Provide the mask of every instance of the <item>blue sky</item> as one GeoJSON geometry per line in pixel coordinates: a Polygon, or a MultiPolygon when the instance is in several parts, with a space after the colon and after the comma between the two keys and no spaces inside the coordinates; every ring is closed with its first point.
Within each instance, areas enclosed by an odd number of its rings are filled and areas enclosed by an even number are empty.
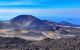
{"type": "Polygon", "coordinates": [[[80,24],[79,19],[80,21],[80,0],[0,0],[0,20],[11,20],[9,19],[13,18],[18,15],[23,14],[28,14],[36,16],[37,18],[50,20],[55,21],[68,21],[76,24],[80,24]]]}

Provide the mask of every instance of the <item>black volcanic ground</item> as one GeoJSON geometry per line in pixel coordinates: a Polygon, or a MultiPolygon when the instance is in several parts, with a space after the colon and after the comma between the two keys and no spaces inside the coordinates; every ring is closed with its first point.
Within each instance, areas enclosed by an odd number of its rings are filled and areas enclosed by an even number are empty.
{"type": "Polygon", "coordinates": [[[47,39],[40,41],[29,41],[18,38],[14,37],[16,38],[8,38],[0,37],[0,50],[80,50],[80,38],[79,40],[76,36],[76,38],[72,38],[60,39],[55,40],[51,39],[47,39]]]}

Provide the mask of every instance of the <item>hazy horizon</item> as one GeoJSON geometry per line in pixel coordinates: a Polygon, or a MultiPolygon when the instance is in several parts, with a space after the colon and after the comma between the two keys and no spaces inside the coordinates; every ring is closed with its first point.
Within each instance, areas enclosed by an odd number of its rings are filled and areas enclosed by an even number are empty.
{"type": "Polygon", "coordinates": [[[25,14],[25,15],[29,14],[27,15],[32,15],[37,17],[38,18],[45,20],[46,19],[52,21],[57,21],[58,22],[63,21],[67,21],[75,24],[79,24],[80,26],[80,21],[79,23],[80,17],[80,0],[0,0],[0,20],[9,20],[19,15],[25,14]]]}

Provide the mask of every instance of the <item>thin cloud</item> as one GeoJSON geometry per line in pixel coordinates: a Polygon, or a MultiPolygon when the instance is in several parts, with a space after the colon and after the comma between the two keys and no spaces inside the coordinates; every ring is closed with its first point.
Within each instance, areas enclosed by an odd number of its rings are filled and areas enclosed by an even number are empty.
{"type": "Polygon", "coordinates": [[[28,1],[19,1],[6,3],[0,3],[0,5],[33,5],[37,3],[31,1],[27,0],[28,1]]]}
{"type": "Polygon", "coordinates": [[[80,8],[80,1],[74,0],[14,0],[16,1],[12,0],[7,0],[9,1],[3,0],[4,1],[0,0],[0,8],[12,8],[10,7],[15,8],[20,8],[24,6],[25,8],[29,7],[32,8],[36,8],[34,7],[39,8],[41,7],[42,8],[80,8]],[[25,6],[28,5],[30,6],[25,6]],[[4,7],[4,5],[5,5],[5,6],[4,7]],[[17,5],[19,6],[16,6],[17,5]]]}
{"type": "Polygon", "coordinates": [[[26,14],[39,15],[50,16],[54,16],[59,15],[57,16],[61,15],[59,16],[66,16],[64,15],[69,16],[79,16],[80,10],[80,9],[76,10],[76,9],[71,10],[63,9],[0,9],[0,14],[26,14]]]}

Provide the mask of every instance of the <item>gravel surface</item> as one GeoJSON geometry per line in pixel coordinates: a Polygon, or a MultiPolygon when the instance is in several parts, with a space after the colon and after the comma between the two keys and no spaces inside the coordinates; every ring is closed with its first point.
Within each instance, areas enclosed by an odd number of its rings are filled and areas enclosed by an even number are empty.
{"type": "Polygon", "coordinates": [[[73,38],[59,39],[55,40],[51,39],[47,39],[40,41],[29,41],[15,37],[13,38],[6,37],[8,38],[2,37],[0,37],[0,50],[80,50],[80,39],[78,38],[73,38]]]}

